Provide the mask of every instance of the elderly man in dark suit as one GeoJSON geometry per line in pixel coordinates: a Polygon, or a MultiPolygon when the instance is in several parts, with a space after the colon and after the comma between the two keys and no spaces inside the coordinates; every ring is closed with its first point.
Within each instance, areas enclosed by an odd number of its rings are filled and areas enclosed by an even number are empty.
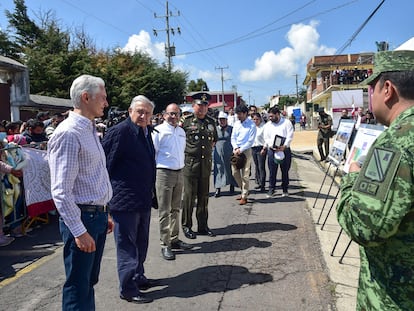
{"type": "Polygon", "coordinates": [[[148,125],[155,105],[143,95],[135,96],[129,108],[129,117],[124,121],[109,129],[103,139],[102,144],[106,154],[108,171],[114,193],[113,197],[109,204],[111,214],[115,223],[114,235],[117,249],[117,263],[120,286],[120,298],[129,302],[138,303],[145,303],[153,301],[141,293],[140,289],[147,288],[153,285],[144,275],[144,264],[148,249],[152,196],[155,185],[156,168],[154,147],[151,136],[151,129],[148,125]]]}

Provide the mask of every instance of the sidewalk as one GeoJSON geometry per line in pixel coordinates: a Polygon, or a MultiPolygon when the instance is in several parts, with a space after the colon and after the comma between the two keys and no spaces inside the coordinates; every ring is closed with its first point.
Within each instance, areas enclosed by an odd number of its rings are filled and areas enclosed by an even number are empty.
{"type": "Polygon", "coordinates": [[[339,261],[345,250],[350,240],[345,233],[342,234],[336,247],[332,257],[331,254],[341,228],[337,222],[335,206],[340,197],[334,202],[335,196],[338,191],[338,183],[341,178],[335,178],[334,184],[332,181],[332,170],[326,178],[322,188],[322,182],[329,164],[324,162],[318,162],[319,156],[316,144],[317,131],[296,131],[294,137],[291,148],[297,154],[304,154],[303,156],[295,157],[294,162],[301,180],[301,184],[305,190],[304,197],[306,198],[307,204],[315,223],[316,231],[320,241],[321,249],[323,256],[328,268],[331,281],[336,282],[335,294],[337,298],[336,304],[338,311],[348,311],[355,310],[356,306],[356,296],[358,283],[359,265],[359,251],[356,243],[352,243],[341,264],[339,261]],[[325,225],[321,231],[322,225],[333,203],[334,204],[325,225]],[[312,194],[318,193],[321,188],[320,194],[318,198],[312,194]],[[331,184],[333,184],[328,197],[327,195],[331,184]],[[320,217],[319,225],[317,222],[320,217]]]}

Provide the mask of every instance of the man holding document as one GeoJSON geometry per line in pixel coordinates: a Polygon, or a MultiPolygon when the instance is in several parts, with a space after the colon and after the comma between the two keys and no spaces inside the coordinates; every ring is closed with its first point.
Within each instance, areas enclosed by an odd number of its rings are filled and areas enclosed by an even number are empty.
{"type": "Polygon", "coordinates": [[[275,193],[276,183],[276,178],[278,167],[280,166],[282,174],[282,197],[288,197],[289,171],[291,164],[291,153],[290,144],[293,138],[293,127],[290,121],[282,117],[279,108],[275,106],[270,109],[268,115],[269,120],[264,127],[264,136],[265,144],[262,150],[262,154],[267,153],[268,157],[269,179],[269,187],[267,195],[268,198],[272,197],[275,193]]]}

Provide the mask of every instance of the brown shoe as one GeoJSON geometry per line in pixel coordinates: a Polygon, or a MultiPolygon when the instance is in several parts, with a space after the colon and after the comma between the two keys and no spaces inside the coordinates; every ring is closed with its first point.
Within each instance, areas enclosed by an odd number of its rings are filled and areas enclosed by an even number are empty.
{"type": "Polygon", "coordinates": [[[239,204],[239,205],[243,205],[247,204],[247,199],[245,198],[241,198],[239,204]]]}

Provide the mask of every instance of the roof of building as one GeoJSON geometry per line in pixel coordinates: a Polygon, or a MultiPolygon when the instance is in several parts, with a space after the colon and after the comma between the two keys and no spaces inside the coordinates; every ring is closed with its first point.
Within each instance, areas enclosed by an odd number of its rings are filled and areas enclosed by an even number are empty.
{"type": "Polygon", "coordinates": [[[3,56],[0,55],[0,68],[6,68],[17,71],[23,71],[27,69],[28,68],[24,65],[10,58],[3,56]]]}
{"type": "Polygon", "coordinates": [[[29,105],[32,106],[38,106],[59,107],[63,107],[72,108],[73,106],[71,100],[69,99],[58,98],[40,95],[38,95],[30,94],[30,100],[29,105]]]}

